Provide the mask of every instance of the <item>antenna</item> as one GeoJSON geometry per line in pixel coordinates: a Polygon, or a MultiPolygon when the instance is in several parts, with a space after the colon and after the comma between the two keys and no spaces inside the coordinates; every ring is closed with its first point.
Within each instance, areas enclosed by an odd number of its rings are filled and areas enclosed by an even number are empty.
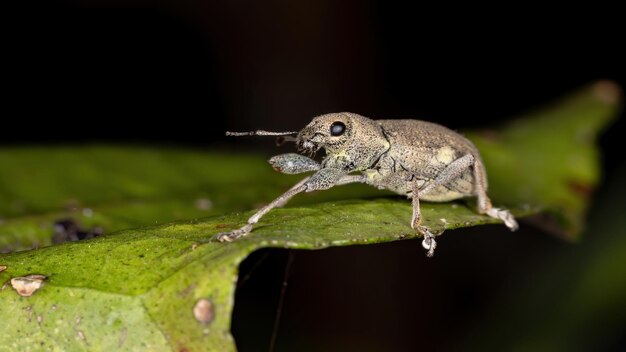
{"type": "Polygon", "coordinates": [[[299,132],[275,132],[260,130],[255,130],[257,131],[241,132],[233,132],[227,131],[225,135],[228,136],[288,136],[297,134],[299,132]]]}

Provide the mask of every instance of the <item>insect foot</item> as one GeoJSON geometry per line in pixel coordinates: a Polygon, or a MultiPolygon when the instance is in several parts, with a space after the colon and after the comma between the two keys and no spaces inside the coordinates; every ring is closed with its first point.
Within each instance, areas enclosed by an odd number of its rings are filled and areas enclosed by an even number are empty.
{"type": "Polygon", "coordinates": [[[516,231],[519,227],[517,222],[513,216],[508,210],[496,208],[491,208],[487,211],[487,215],[502,220],[508,228],[512,231],[516,231]]]}
{"type": "Polygon", "coordinates": [[[435,234],[434,236],[426,227],[422,226],[419,226],[421,227],[418,227],[418,231],[423,235],[422,247],[427,251],[426,254],[427,257],[433,257],[435,249],[436,249],[437,245],[435,238],[435,234]]]}
{"type": "Polygon", "coordinates": [[[215,239],[216,239],[220,242],[231,242],[246,235],[251,232],[252,228],[252,224],[248,224],[238,229],[236,229],[230,232],[219,233],[215,235],[215,239]]]}

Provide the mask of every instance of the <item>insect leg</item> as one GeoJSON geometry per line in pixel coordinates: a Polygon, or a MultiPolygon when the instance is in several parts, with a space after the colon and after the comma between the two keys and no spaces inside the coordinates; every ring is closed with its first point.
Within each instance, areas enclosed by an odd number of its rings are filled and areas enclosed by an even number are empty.
{"type": "MultiPolygon", "coordinates": [[[[363,175],[343,175],[339,180],[334,183],[334,186],[345,185],[345,184],[356,183],[365,183],[366,179],[367,178],[363,175]]],[[[292,189],[294,189],[305,183],[309,180],[309,178],[305,178],[292,187],[292,189]]],[[[277,204],[276,207],[281,207],[285,205],[287,203],[288,199],[284,199],[281,203],[277,204]]]]}
{"type": "MultiPolygon", "coordinates": [[[[291,188],[286,192],[288,192],[294,189],[296,189],[304,184],[308,181],[310,177],[306,177],[297,183],[291,188]]],[[[283,199],[274,206],[277,208],[282,207],[288,202],[290,198],[285,198],[283,199]]]]}
{"type": "Polygon", "coordinates": [[[309,176],[298,183],[293,187],[271,202],[262,208],[250,218],[248,220],[246,225],[238,229],[236,229],[230,232],[219,233],[214,237],[221,242],[230,242],[246,235],[252,230],[254,224],[258,222],[260,218],[276,207],[282,206],[291,198],[297,194],[306,190],[307,188],[306,182],[311,178],[309,176]]]}
{"type": "Polygon", "coordinates": [[[433,180],[425,185],[421,190],[417,189],[417,184],[414,180],[412,184],[413,200],[413,214],[412,227],[418,230],[423,236],[422,246],[428,251],[426,256],[432,257],[437,244],[436,245],[435,236],[425,227],[420,225],[421,215],[419,205],[419,198],[418,194],[423,196],[440,186],[448,184],[462,175],[468,168],[474,164],[475,158],[470,154],[469,154],[457,159],[451,163],[433,180]]]}
{"type": "Polygon", "coordinates": [[[344,175],[343,177],[338,180],[335,184],[335,186],[344,185],[354,183],[365,183],[367,179],[366,176],[362,175],[344,175]]]}
{"type": "Polygon", "coordinates": [[[436,248],[437,244],[435,240],[435,236],[425,227],[420,225],[421,221],[421,215],[419,197],[419,188],[416,180],[411,181],[412,193],[412,198],[413,212],[411,224],[412,228],[418,231],[423,236],[422,247],[427,250],[427,256],[432,257],[436,248]]]}
{"type": "Polygon", "coordinates": [[[486,193],[487,189],[487,185],[485,168],[480,160],[475,160],[473,167],[474,180],[475,184],[475,191],[478,198],[478,209],[481,214],[486,214],[491,217],[502,220],[511,231],[514,231],[518,229],[518,225],[512,214],[507,210],[493,207],[489,198],[486,193]]]}
{"type": "Polygon", "coordinates": [[[342,170],[334,169],[322,169],[312,176],[304,179],[299,182],[287,191],[267,205],[262,208],[250,218],[248,220],[246,225],[230,232],[220,233],[215,236],[218,241],[223,242],[225,241],[230,242],[246,235],[252,231],[253,225],[257,223],[262,217],[274,208],[283,206],[290,199],[297,194],[306,191],[310,191],[327,189],[337,185],[343,185],[358,182],[364,182],[365,178],[360,175],[345,175],[342,170]]]}
{"type": "Polygon", "coordinates": [[[428,183],[420,190],[420,194],[424,195],[428,193],[439,186],[448,184],[453,181],[459,177],[471,166],[475,163],[475,158],[470,154],[468,154],[455,160],[451,163],[432,181],[428,183]]]}

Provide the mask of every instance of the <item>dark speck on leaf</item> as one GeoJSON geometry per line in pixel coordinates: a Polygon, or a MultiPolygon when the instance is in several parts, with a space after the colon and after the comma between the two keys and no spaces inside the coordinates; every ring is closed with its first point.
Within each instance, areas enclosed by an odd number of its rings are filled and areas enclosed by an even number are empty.
{"type": "Polygon", "coordinates": [[[569,180],[568,185],[569,189],[575,193],[575,194],[584,198],[589,198],[592,192],[593,188],[589,184],[582,182],[573,180],[569,180]]]}
{"type": "Polygon", "coordinates": [[[99,227],[95,227],[90,230],[83,229],[74,219],[69,218],[67,219],[62,219],[55,222],[53,232],[52,239],[53,243],[58,244],[70,241],[77,241],[97,237],[103,235],[103,230],[99,227]]]}

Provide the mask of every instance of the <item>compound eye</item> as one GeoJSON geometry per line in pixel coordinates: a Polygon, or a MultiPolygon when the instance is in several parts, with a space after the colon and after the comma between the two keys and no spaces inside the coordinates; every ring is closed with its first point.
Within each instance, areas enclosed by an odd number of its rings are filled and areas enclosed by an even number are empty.
{"type": "Polygon", "coordinates": [[[342,135],[345,131],[345,124],[341,122],[337,121],[338,122],[335,122],[331,125],[330,130],[331,136],[338,136],[342,135]]]}

